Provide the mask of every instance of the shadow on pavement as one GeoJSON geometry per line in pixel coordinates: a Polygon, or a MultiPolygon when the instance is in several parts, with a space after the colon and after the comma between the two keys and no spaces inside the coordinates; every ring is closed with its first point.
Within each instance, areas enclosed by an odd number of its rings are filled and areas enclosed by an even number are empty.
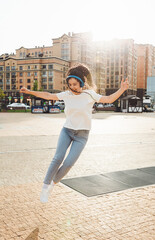
{"type": "Polygon", "coordinates": [[[31,234],[24,240],[38,240],[38,238],[39,228],[36,228],[36,229],[31,232],[31,234]]]}

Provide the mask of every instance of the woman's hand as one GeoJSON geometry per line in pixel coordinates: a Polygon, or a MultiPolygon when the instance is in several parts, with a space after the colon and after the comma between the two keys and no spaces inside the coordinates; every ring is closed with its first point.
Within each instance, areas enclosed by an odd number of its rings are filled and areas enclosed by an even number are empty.
{"type": "Polygon", "coordinates": [[[22,93],[29,94],[30,90],[26,89],[28,88],[23,87],[20,89],[20,93],[22,93]]]}
{"type": "Polygon", "coordinates": [[[127,77],[124,81],[124,77],[121,82],[121,88],[124,92],[125,91],[129,88],[129,83],[127,77]]]}

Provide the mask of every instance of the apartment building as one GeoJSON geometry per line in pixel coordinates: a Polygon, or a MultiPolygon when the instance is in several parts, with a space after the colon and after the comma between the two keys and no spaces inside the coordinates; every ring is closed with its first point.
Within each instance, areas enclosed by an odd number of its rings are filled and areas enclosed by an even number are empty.
{"type": "Polygon", "coordinates": [[[105,95],[106,83],[106,52],[105,43],[103,42],[94,42],[93,45],[93,63],[92,72],[93,78],[96,84],[98,93],[104,95],[105,95]]]}
{"type": "Polygon", "coordinates": [[[64,34],[61,37],[52,39],[52,45],[32,48],[26,48],[22,47],[16,50],[16,54],[9,55],[3,54],[0,58],[0,87],[5,91],[7,95],[14,95],[18,94],[21,87],[24,86],[32,90],[35,81],[38,85],[38,89],[42,89],[51,92],[67,90],[67,87],[65,79],[68,68],[76,63],[82,63],[87,65],[90,69],[94,80],[97,86],[97,92],[104,95],[108,95],[116,91],[120,86],[122,78],[128,78],[129,82],[129,87],[128,94],[134,94],[138,93],[138,97],[144,95],[147,84],[147,77],[152,76],[153,68],[151,67],[155,66],[155,47],[149,45],[135,44],[133,39],[116,39],[111,41],[93,42],[91,33],[70,33],[64,34]]]}
{"type": "MultiPolygon", "coordinates": [[[[25,87],[32,90],[35,82],[37,82],[38,86],[38,90],[40,89],[45,90],[51,92],[55,92],[62,91],[66,89],[65,78],[65,74],[68,69],[70,65],[69,61],[67,61],[57,57],[33,57],[24,55],[24,56],[20,58],[7,56],[6,58],[0,59],[0,88],[3,89],[6,94],[6,96],[10,96],[14,97],[19,96],[19,91],[21,87],[25,87]]],[[[17,54],[18,57],[20,56],[17,54]]],[[[22,50],[23,52],[23,47],[22,50]]]]}
{"type": "Polygon", "coordinates": [[[136,52],[134,46],[134,41],[131,39],[124,40],[120,40],[116,39],[116,40],[109,41],[97,43],[95,43],[96,60],[95,58],[96,66],[96,71],[97,85],[101,94],[109,95],[114,92],[119,88],[120,88],[120,85],[122,78],[128,78],[129,83],[129,87],[128,94],[135,94],[137,89],[136,85],[137,71],[137,61],[136,52]]]}
{"type": "Polygon", "coordinates": [[[155,58],[154,60],[155,54],[155,49],[152,45],[146,44],[136,44],[135,46],[137,57],[137,97],[138,95],[141,99],[144,96],[147,88],[147,77],[151,77],[152,75],[152,69],[154,64],[155,58]]]}
{"type": "Polygon", "coordinates": [[[90,67],[92,67],[93,60],[92,59],[92,37],[90,33],[68,33],[68,35],[66,34],[58,38],[52,39],[53,51],[53,56],[56,56],[65,60],[67,60],[71,62],[71,65],[78,62],[85,64],[86,64],[90,67]]]}
{"type": "Polygon", "coordinates": [[[106,87],[102,84],[103,74],[100,69],[100,73],[99,74],[98,68],[104,68],[103,67],[103,58],[101,59],[100,57],[100,67],[99,66],[99,62],[97,65],[96,62],[96,57],[97,59],[96,52],[97,48],[96,47],[92,40],[92,36],[91,33],[68,33],[68,35],[66,34],[58,38],[54,39],[52,44],[53,46],[53,56],[56,56],[68,61],[70,61],[70,66],[72,66],[77,63],[82,63],[88,66],[91,72],[94,81],[97,85],[99,94],[100,93],[104,93],[104,87],[106,87]]]}
{"type": "Polygon", "coordinates": [[[2,55],[0,59],[0,87],[5,91],[7,95],[15,96],[19,92],[20,88],[24,86],[29,89],[33,89],[34,82],[38,82],[38,89],[46,90],[52,92],[58,91],[62,91],[67,89],[66,81],[65,80],[67,71],[69,67],[78,62],[84,63],[92,69],[93,68],[92,43],[91,33],[68,33],[70,34],[65,34],[59,38],[53,39],[53,43],[52,46],[46,47],[45,46],[32,48],[26,48],[22,47],[16,50],[16,54],[12,56],[13,55],[2,55]]]}

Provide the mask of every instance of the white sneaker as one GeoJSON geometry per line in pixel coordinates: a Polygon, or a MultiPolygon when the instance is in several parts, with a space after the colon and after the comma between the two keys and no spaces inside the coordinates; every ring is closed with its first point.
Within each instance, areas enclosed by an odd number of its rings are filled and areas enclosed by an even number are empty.
{"type": "Polygon", "coordinates": [[[52,180],[51,184],[49,184],[48,188],[47,185],[45,189],[43,185],[42,191],[40,195],[40,200],[43,204],[44,203],[48,202],[48,198],[52,191],[54,186],[55,185],[53,181],[52,180]]]}
{"type": "Polygon", "coordinates": [[[40,200],[43,204],[44,203],[48,202],[48,189],[44,189],[43,187],[41,194],[40,195],[40,200]]]}

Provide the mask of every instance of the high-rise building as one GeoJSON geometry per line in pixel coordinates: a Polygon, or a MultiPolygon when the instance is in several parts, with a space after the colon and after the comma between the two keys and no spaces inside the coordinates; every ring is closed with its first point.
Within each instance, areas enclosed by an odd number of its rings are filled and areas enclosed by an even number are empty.
{"type": "Polygon", "coordinates": [[[92,56],[92,37],[90,33],[69,33],[67,34],[69,35],[65,34],[58,38],[52,39],[53,41],[53,56],[55,56],[71,62],[71,65],[78,62],[85,64],[86,64],[90,67],[92,67],[92,56]]]}
{"type": "Polygon", "coordinates": [[[135,94],[136,90],[136,63],[137,65],[136,59],[136,55],[134,47],[134,42],[132,39],[122,40],[117,40],[117,39],[106,43],[108,44],[107,45],[107,54],[106,59],[107,59],[106,80],[106,92],[108,95],[113,92],[120,87],[120,84],[123,78],[125,79],[128,78],[129,84],[129,88],[128,93],[131,94],[135,94]]]}
{"type": "Polygon", "coordinates": [[[111,41],[96,43],[95,44],[96,60],[95,58],[96,66],[96,76],[97,80],[96,80],[100,93],[104,93],[104,91],[107,96],[108,95],[116,91],[120,86],[120,85],[122,78],[128,78],[129,84],[129,88],[128,93],[131,94],[135,94],[136,92],[137,65],[137,59],[135,50],[134,45],[134,41],[131,39],[124,40],[120,40],[116,39],[111,41]]]}
{"type": "Polygon", "coordinates": [[[94,42],[93,45],[93,63],[92,74],[97,87],[98,93],[105,95],[106,83],[106,52],[105,43],[103,42],[94,42]]]}
{"type": "Polygon", "coordinates": [[[155,51],[153,46],[148,44],[136,44],[135,47],[137,54],[137,97],[138,95],[141,99],[145,95],[147,88],[147,77],[151,77],[152,75],[152,68],[154,64],[155,51]]]}
{"type": "Polygon", "coordinates": [[[133,39],[116,39],[111,41],[93,42],[91,33],[70,33],[64,34],[61,37],[52,39],[52,45],[32,48],[26,48],[22,47],[16,50],[16,54],[9,55],[7,54],[0,55],[0,87],[5,91],[7,95],[15,95],[19,92],[20,88],[24,86],[29,89],[33,89],[34,83],[37,83],[38,89],[42,89],[51,92],[67,90],[66,80],[65,82],[67,69],[76,63],[81,63],[85,64],[89,67],[97,87],[98,94],[108,95],[116,91],[120,86],[122,78],[128,78],[129,84],[129,88],[126,94],[138,94],[141,98],[144,94],[147,86],[147,77],[152,75],[154,70],[153,66],[155,66],[155,48],[151,45],[135,44],[133,39]]]}

